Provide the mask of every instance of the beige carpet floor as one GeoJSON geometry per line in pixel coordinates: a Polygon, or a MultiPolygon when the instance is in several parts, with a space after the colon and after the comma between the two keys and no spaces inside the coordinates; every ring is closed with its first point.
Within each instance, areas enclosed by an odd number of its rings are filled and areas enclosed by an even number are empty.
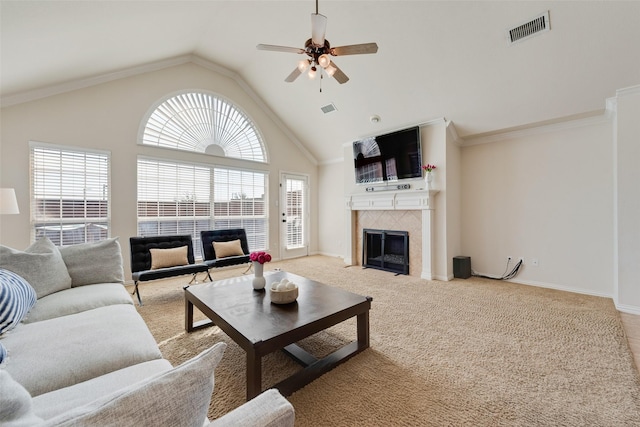
{"type": "MultiPolygon", "coordinates": [[[[288,397],[296,409],[296,426],[640,426],[640,377],[633,361],[619,315],[610,299],[582,295],[478,278],[438,282],[357,267],[345,267],[341,260],[322,255],[266,264],[265,271],[278,268],[373,298],[370,315],[371,347],[288,397]]],[[[245,353],[215,326],[189,334],[184,332],[183,278],[141,284],[144,306],[138,308],[160,345],[163,355],[176,366],[220,340],[229,343],[225,355],[215,372],[215,386],[209,416],[214,419],[242,404],[245,396],[245,353]]],[[[301,345],[320,356],[355,338],[355,323],[353,319],[305,340],[301,345]]],[[[299,367],[279,351],[263,358],[263,389],[286,377],[299,367]]],[[[214,273],[214,279],[238,276],[244,271],[244,267],[214,273]]]]}

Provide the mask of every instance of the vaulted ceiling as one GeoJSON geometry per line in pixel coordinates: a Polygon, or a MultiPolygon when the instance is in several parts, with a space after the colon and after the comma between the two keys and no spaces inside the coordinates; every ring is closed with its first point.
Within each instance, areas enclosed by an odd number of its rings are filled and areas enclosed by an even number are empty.
{"type": "Polygon", "coordinates": [[[463,139],[539,122],[592,114],[604,110],[606,99],[615,96],[616,90],[640,84],[640,1],[573,1],[569,2],[515,1],[352,1],[320,0],[318,12],[328,17],[326,36],[333,46],[377,42],[379,49],[376,54],[341,56],[332,59],[351,79],[343,85],[330,78],[310,80],[303,74],[293,84],[284,81],[303,56],[292,53],[258,51],[257,43],[302,47],[310,35],[310,15],[316,11],[316,1],[13,1],[1,0],[1,57],[0,92],[4,106],[43,93],[46,89],[137,67],[184,55],[194,55],[232,71],[247,83],[319,162],[330,162],[342,156],[342,145],[362,137],[375,135],[443,117],[453,122],[459,136],[463,139]],[[548,10],[551,30],[511,45],[507,41],[506,30],[536,17],[548,10]],[[326,114],[320,108],[333,102],[337,110],[326,114]],[[369,120],[374,114],[382,119],[376,124],[369,120]]]}

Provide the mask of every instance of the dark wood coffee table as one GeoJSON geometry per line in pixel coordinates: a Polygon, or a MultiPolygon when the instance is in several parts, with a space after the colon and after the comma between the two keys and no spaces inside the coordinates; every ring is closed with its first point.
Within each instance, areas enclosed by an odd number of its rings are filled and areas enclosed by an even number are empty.
{"type": "Polygon", "coordinates": [[[268,290],[257,291],[252,288],[252,275],[185,287],[185,330],[189,332],[215,324],[246,351],[246,399],[250,400],[262,391],[262,374],[261,357],[281,349],[304,367],[288,378],[273,386],[284,395],[288,396],[336,366],[369,347],[369,314],[372,298],[359,295],[286,272],[276,271],[264,273],[268,284],[286,278],[299,286],[299,295],[297,301],[290,304],[278,305],[271,303],[268,290]],[[294,343],[357,315],[357,339],[319,360],[294,343]],[[210,319],[193,324],[193,310],[194,305],[210,319]]]}

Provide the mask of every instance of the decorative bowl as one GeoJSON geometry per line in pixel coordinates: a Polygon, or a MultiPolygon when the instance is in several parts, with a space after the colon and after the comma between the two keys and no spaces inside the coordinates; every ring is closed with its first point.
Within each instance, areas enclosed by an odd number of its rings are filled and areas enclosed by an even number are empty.
{"type": "Polygon", "coordinates": [[[292,289],[283,290],[279,290],[269,289],[271,302],[275,304],[288,304],[293,302],[297,300],[298,294],[298,286],[292,289]]]}

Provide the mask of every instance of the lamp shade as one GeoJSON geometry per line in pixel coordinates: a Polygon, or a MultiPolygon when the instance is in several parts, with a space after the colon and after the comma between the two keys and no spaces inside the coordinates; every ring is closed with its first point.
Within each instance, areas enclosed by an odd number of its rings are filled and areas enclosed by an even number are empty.
{"type": "Polygon", "coordinates": [[[16,196],[14,188],[0,188],[0,214],[19,214],[19,210],[16,196]]]}

